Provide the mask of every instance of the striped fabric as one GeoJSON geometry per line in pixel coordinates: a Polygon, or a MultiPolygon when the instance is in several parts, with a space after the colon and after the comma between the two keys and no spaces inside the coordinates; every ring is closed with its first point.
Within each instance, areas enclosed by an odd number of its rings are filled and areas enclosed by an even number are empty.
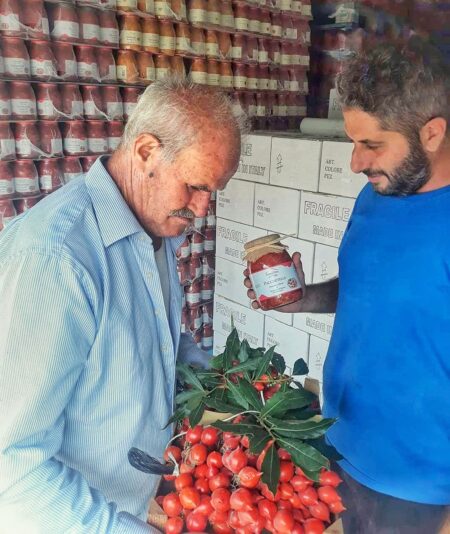
{"type": "Polygon", "coordinates": [[[186,361],[202,362],[205,354],[197,348],[190,336],[180,335],[181,295],[174,254],[184,237],[165,239],[171,288],[169,321],[166,312],[151,239],[141,228],[99,158],[85,177],[80,177],[17,218],[0,235],[0,534],[148,533],[153,531],[144,521],[149,500],[155,489],[157,478],[137,471],[127,461],[128,450],[135,446],[160,459],[173,429],[164,428],[172,412],[176,353],[186,361]]]}

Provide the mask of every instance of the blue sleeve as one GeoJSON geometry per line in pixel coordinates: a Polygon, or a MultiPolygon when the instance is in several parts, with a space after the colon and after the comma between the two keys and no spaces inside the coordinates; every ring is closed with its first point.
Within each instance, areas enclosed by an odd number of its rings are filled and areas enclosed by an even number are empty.
{"type": "Polygon", "coordinates": [[[155,530],[130,514],[116,511],[116,506],[88,484],[80,474],[57,459],[64,435],[65,411],[82,372],[96,333],[96,319],[93,307],[92,285],[74,265],[58,257],[52,257],[36,252],[22,256],[18,255],[0,264],[0,532],[32,532],[46,534],[80,533],[93,534],[146,534],[155,530]]]}
{"type": "Polygon", "coordinates": [[[211,357],[208,353],[199,348],[198,347],[195,342],[191,335],[187,333],[180,334],[180,339],[178,353],[178,358],[179,360],[192,365],[197,365],[206,368],[209,366],[209,361],[211,357]]]}

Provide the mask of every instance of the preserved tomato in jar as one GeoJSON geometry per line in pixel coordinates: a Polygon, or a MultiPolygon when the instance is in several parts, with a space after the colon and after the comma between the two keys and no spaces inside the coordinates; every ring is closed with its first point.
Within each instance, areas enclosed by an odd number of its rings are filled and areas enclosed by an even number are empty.
{"type": "Polygon", "coordinates": [[[106,48],[99,48],[97,51],[98,66],[99,70],[99,75],[101,82],[116,82],[117,80],[116,65],[113,54],[112,49],[104,47],[106,48]]]}
{"type": "Polygon", "coordinates": [[[102,89],[102,93],[104,108],[106,112],[107,118],[110,120],[123,120],[123,105],[121,96],[119,88],[116,86],[103,86],[102,89]]]}
{"type": "Polygon", "coordinates": [[[64,116],[69,119],[83,119],[83,102],[81,94],[78,85],[74,84],[65,84],[61,86],[61,93],[62,111],[64,116]]]}
{"type": "Polygon", "coordinates": [[[87,153],[87,139],[85,129],[85,125],[83,121],[70,121],[62,123],[64,152],[68,155],[73,156],[83,155],[87,153]]]}
{"type": "Polygon", "coordinates": [[[123,87],[122,90],[122,97],[124,113],[124,119],[128,120],[130,116],[133,112],[137,104],[140,95],[142,90],[138,88],[127,87],[123,87]]]}
{"type": "Polygon", "coordinates": [[[124,126],[121,121],[110,121],[106,123],[107,136],[108,148],[109,152],[116,150],[120,144],[123,133],[124,126]]]}
{"type": "Polygon", "coordinates": [[[262,310],[267,311],[296,301],[302,298],[303,292],[293,261],[287,250],[287,246],[280,243],[280,234],[271,234],[266,236],[249,241],[244,246],[248,269],[257,300],[262,310]]]}
{"type": "Polygon", "coordinates": [[[63,156],[63,149],[61,133],[57,122],[39,121],[38,126],[40,141],[40,149],[44,152],[46,156],[54,157],[63,156]]]}
{"type": "Polygon", "coordinates": [[[26,197],[14,199],[14,205],[16,209],[18,215],[26,211],[31,208],[39,202],[44,197],[41,195],[32,194],[34,195],[31,197],[26,197]]]}
{"type": "Polygon", "coordinates": [[[65,156],[61,161],[61,169],[63,173],[64,181],[66,184],[72,180],[76,177],[83,173],[83,172],[79,158],[75,156],[65,156]]]}
{"type": "Polygon", "coordinates": [[[30,60],[28,52],[23,40],[19,38],[7,37],[9,38],[3,38],[1,43],[4,62],[4,72],[7,77],[14,78],[28,78],[30,74],[30,60]]]}
{"type": "Polygon", "coordinates": [[[140,51],[142,48],[142,30],[139,16],[132,14],[129,14],[121,16],[119,25],[120,31],[119,38],[120,48],[129,50],[140,51]]]}
{"type": "Polygon", "coordinates": [[[14,205],[13,201],[10,199],[0,199],[0,231],[17,215],[14,205]]]}
{"type": "Polygon", "coordinates": [[[84,173],[87,173],[98,158],[100,156],[96,155],[90,155],[82,158],[81,157],[81,162],[82,168],[84,173]]]}
{"type": "Polygon", "coordinates": [[[5,82],[0,81],[0,120],[9,119],[11,112],[11,103],[9,93],[7,86],[5,82]]]}
{"type": "Polygon", "coordinates": [[[3,0],[0,4],[0,29],[3,35],[12,36],[23,36],[23,31],[21,27],[21,23],[19,17],[20,9],[18,0],[3,0]]]}
{"type": "Polygon", "coordinates": [[[14,187],[17,194],[21,196],[32,195],[39,192],[39,180],[37,171],[33,161],[29,160],[16,160],[13,164],[14,187]]]}
{"type": "Polygon", "coordinates": [[[144,52],[138,52],[137,55],[137,62],[140,81],[143,83],[148,84],[156,80],[156,72],[153,57],[150,53],[144,52]]]}
{"type": "Polygon", "coordinates": [[[20,22],[27,28],[25,28],[27,35],[30,39],[42,39],[49,40],[49,23],[47,14],[43,0],[28,0],[20,13],[20,22]]]}
{"type": "Polygon", "coordinates": [[[100,43],[100,26],[99,19],[97,14],[97,10],[91,7],[85,6],[79,6],[78,9],[79,19],[80,33],[80,37],[85,43],[92,44],[96,44],[100,43]]]}
{"type": "Polygon", "coordinates": [[[7,122],[0,122],[0,160],[4,161],[11,160],[15,159],[15,140],[10,127],[7,122]]]}
{"type": "Polygon", "coordinates": [[[30,64],[31,76],[36,79],[46,81],[54,80],[58,78],[57,67],[57,63],[49,42],[40,40],[30,40],[30,64]]]}
{"type": "Polygon", "coordinates": [[[85,82],[100,82],[100,77],[95,48],[87,45],[80,45],[76,47],[76,53],[78,76],[79,80],[85,82]]]}
{"type": "Polygon", "coordinates": [[[28,159],[35,159],[43,155],[40,146],[40,139],[36,125],[36,123],[32,121],[22,121],[16,123],[15,126],[14,131],[16,147],[16,153],[19,158],[28,159]]]}
{"type": "Polygon", "coordinates": [[[61,187],[64,183],[64,177],[57,159],[45,159],[37,162],[39,180],[40,190],[44,193],[49,193],[61,187]]]}
{"type": "Polygon", "coordinates": [[[105,126],[105,123],[101,121],[86,121],[87,140],[88,146],[88,150],[93,154],[102,154],[108,152],[108,144],[105,126]]]}
{"type": "Polygon", "coordinates": [[[136,60],[136,55],[134,51],[130,50],[119,50],[117,53],[116,72],[118,81],[129,84],[137,83],[139,80],[139,73],[136,60]]]}
{"type": "Polygon", "coordinates": [[[14,179],[10,165],[7,161],[0,161],[0,200],[6,197],[7,198],[11,197],[15,191],[14,184],[14,179]]]}
{"type": "Polygon", "coordinates": [[[116,47],[119,43],[119,29],[115,11],[104,10],[99,12],[100,39],[103,44],[116,47]]]}
{"type": "Polygon", "coordinates": [[[80,35],[79,21],[75,5],[67,3],[53,4],[50,12],[52,25],[51,36],[54,39],[59,41],[78,42],[80,35]]]}
{"type": "Polygon", "coordinates": [[[65,81],[76,81],[78,78],[78,71],[77,62],[73,46],[69,43],[59,42],[53,42],[53,51],[57,66],[57,73],[58,77],[65,81]]]}
{"type": "Polygon", "coordinates": [[[101,119],[106,118],[101,91],[99,86],[93,85],[83,85],[82,88],[83,103],[84,113],[85,118],[90,120],[97,119],[101,119]]]}
{"type": "Polygon", "coordinates": [[[142,20],[142,46],[144,51],[152,53],[159,53],[160,49],[159,45],[160,41],[159,27],[159,23],[157,19],[146,18],[142,20]]]}

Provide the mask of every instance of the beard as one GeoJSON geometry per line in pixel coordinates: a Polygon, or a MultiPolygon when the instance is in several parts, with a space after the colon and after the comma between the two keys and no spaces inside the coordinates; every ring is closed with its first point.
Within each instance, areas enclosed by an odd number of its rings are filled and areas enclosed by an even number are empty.
{"type": "Polygon", "coordinates": [[[431,177],[431,168],[429,160],[419,140],[417,139],[409,139],[409,150],[408,154],[398,166],[390,173],[380,170],[372,170],[368,169],[362,172],[368,176],[385,175],[388,180],[388,185],[384,188],[380,187],[376,184],[373,184],[374,190],[382,195],[391,196],[406,196],[415,193],[428,182],[431,177]]]}

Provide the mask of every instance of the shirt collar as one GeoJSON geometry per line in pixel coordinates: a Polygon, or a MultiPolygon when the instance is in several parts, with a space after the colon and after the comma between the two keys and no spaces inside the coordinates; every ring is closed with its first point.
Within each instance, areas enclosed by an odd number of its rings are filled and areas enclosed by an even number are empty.
{"type": "MultiPolygon", "coordinates": [[[[85,177],[85,181],[88,192],[91,198],[93,207],[98,223],[103,242],[106,247],[124,238],[139,232],[145,232],[125,201],[116,184],[105,168],[104,164],[107,160],[107,156],[97,158],[85,177]]],[[[182,235],[169,239],[173,252],[177,250],[186,237],[183,233],[182,235]]]]}

